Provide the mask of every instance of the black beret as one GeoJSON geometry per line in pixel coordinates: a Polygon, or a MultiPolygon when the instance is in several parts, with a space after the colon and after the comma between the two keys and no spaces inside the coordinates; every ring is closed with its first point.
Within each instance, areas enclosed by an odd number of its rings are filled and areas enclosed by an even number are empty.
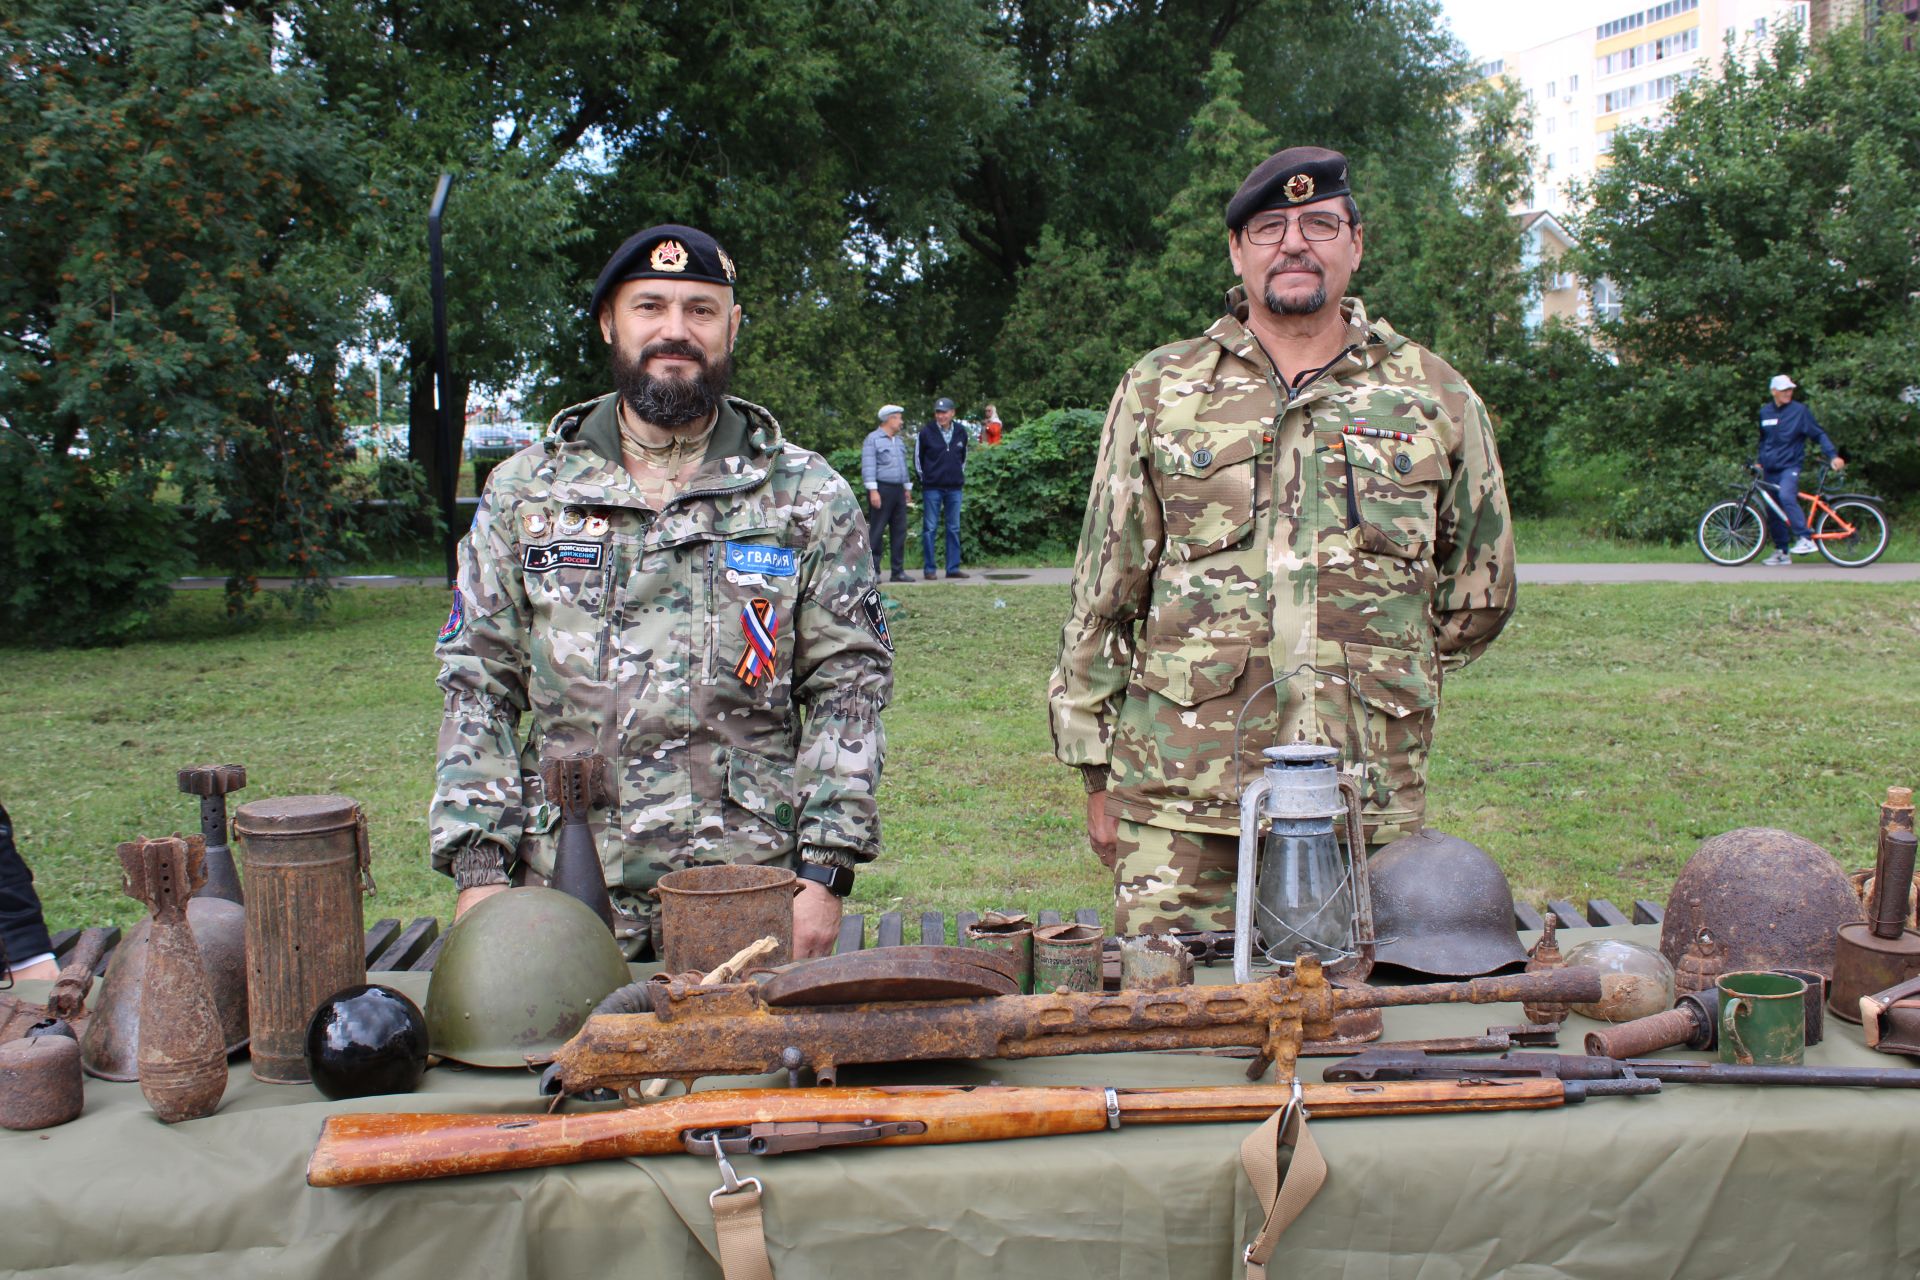
{"type": "Polygon", "coordinates": [[[713,237],[698,229],[676,224],[664,224],[644,230],[626,240],[605,264],[596,281],[589,307],[589,315],[596,317],[602,304],[618,285],[632,280],[649,278],[694,280],[732,287],[737,273],[732,259],[713,237]]]}
{"type": "Polygon", "coordinates": [[[1347,158],[1340,153],[1320,147],[1302,146],[1279,151],[1255,167],[1226,206],[1226,221],[1230,230],[1238,231],[1256,213],[1271,209],[1281,209],[1350,194],[1347,158]]]}

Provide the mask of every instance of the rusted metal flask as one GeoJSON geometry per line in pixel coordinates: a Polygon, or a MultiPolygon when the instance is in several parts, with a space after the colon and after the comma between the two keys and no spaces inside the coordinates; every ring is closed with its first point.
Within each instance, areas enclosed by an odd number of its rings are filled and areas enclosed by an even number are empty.
{"type": "Polygon", "coordinates": [[[589,824],[592,807],[607,803],[613,798],[606,758],[597,752],[547,759],[540,767],[547,799],[559,807],[562,817],[550,887],[583,901],[612,931],[614,924],[613,910],[596,844],[589,824]]]}
{"type": "Polygon", "coordinates": [[[121,843],[117,850],[124,869],[126,893],[149,907],[151,918],[141,995],[136,1069],[141,1091],[159,1119],[170,1124],[211,1114],[217,1109],[227,1082],[226,1054],[213,998],[186,912],[189,899],[205,882],[203,839],[177,837],[121,843]]]}
{"type": "MultiPolygon", "coordinates": [[[[1530,952],[1525,972],[1530,974],[1547,972],[1564,967],[1564,959],[1557,945],[1556,931],[1559,923],[1557,915],[1550,912],[1545,915],[1542,934],[1530,952]]],[[[1570,1009],[1564,1004],[1525,1003],[1522,1008],[1527,1021],[1536,1024],[1558,1025],[1566,1019],[1570,1009]]]]}
{"type": "Polygon", "coordinates": [[[247,989],[253,1075],[267,1083],[304,1083],[310,1080],[303,1053],[307,1025],[320,1003],[339,990],[365,981],[363,894],[373,890],[365,815],[356,802],[340,795],[276,797],[240,806],[232,824],[241,849],[247,887],[246,918],[247,989]]]}

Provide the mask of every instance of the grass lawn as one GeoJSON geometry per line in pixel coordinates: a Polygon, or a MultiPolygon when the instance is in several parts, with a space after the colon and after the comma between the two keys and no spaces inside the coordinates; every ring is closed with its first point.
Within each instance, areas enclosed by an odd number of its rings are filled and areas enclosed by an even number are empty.
{"type": "MultiPolygon", "coordinates": [[[[1812,584],[1534,588],[1490,655],[1449,683],[1432,766],[1432,822],[1483,844],[1504,863],[1521,898],[1661,897],[1699,839],[1743,824],[1783,825],[1825,845],[1852,869],[1870,861],[1877,805],[1888,783],[1914,784],[1920,752],[1920,690],[1905,674],[1920,669],[1920,604],[1910,586],[1812,584]]],[[[426,867],[425,820],[439,710],[430,648],[446,607],[441,590],[340,592],[329,614],[312,627],[272,610],[251,631],[230,632],[212,595],[183,594],[152,639],[112,651],[7,650],[0,694],[0,790],[55,927],[137,919],[138,907],[120,894],[115,841],[197,828],[197,805],[173,786],[177,766],[213,760],[245,763],[250,785],[238,799],[336,790],[361,800],[370,816],[379,892],[367,915],[448,914],[452,886],[426,867]]],[[[1083,842],[1078,778],[1052,762],[1042,701],[1067,596],[1063,587],[961,587],[915,590],[893,626],[899,649],[883,809],[888,853],[859,881],[853,909],[1105,906],[1107,880],[1083,842]]]]}

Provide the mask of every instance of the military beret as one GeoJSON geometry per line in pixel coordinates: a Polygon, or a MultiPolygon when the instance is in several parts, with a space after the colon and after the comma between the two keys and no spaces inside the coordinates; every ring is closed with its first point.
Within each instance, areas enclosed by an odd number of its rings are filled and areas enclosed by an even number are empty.
{"type": "Polygon", "coordinates": [[[620,284],[637,279],[680,279],[700,281],[732,287],[737,273],[732,259],[713,237],[700,230],[677,224],[663,224],[640,232],[626,240],[605,264],[596,281],[589,307],[589,315],[596,317],[602,304],[620,284]]]}
{"type": "Polygon", "coordinates": [[[1288,208],[1350,193],[1347,158],[1340,153],[1320,147],[1300,146],[1279,151],[1264,161],[1250,173],[1225,208],[1228,228],[1237,232],[1256,213],[1271,209],[1288,208]]]}

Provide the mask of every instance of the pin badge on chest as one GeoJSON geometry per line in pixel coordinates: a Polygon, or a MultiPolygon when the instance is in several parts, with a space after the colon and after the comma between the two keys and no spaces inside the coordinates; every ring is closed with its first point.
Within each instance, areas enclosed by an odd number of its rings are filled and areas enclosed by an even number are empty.
{"type": "Polygon", "coordinates": [[[597,513],[587,517],[584,528],[586,535],[592,537],[602,537],[609,531],[609,520],[605,515],[597,513]]]}
{"type": "Polygon", "coordinates": [[[567,507],[563,512],[559,526],[562,533],[572,535],[583,531],[586,521],[586,515],[581,509],[574,507],[567,507]]]}
{"type": "Polygon", "coordinates": [[[529,537],[536,538],[543,537],[549,527],[549,518],[546,512],[541,510],[535,510],[524,513],[522,517],[523,528],[529,537]]]}

